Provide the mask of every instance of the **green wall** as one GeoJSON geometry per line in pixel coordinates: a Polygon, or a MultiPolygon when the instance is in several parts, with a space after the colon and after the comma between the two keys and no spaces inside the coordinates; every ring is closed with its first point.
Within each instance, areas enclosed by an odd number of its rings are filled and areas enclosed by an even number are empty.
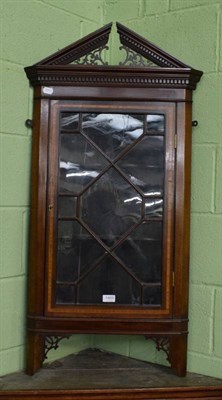
{"type": "MultiPolygon", "coordinates": [[[[0,375],[20,370],[24,367],[25,323],[25,312],[29,202],[31,131],[24,126],[24,121],[32,116],[32,91],[29,86],[23,70],[24,66],[30,65],[107,23],[116,19],[153,42],[184,62],[204,71],[204,75],[194,95],[194,118],[200,123],[193,131],[192,193],[190,305],[190,326],[188,364],[189,371],[222,377],[222,200],[222,21],[222,0],[0,0],[1,28],[1,47],[0,51],[1,75],[1,94],[0,147],[1,151],[0,216],[1,263],[0,272],[0,375]]],[[[151,361],[164,362],[164,356],[156,352],[154,345],[142,337],[118,336],[76,335],[61,345],[60,349],[50,355],[51,359],[89,347],[98,347],[126,355],[151,361]]],[[[114,35],[109,43],[114,49],[117,45],[114,35]]],[[[110,59],[115,60],[115,51],[110,51],[110,59]]]]}

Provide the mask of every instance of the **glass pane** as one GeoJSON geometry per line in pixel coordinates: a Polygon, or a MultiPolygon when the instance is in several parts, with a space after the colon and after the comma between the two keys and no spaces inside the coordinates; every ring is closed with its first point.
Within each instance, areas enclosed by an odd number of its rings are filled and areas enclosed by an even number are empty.
{"type": "Polygon", "coordinates": [[[148,116],[147,114],[147,129],[148,133],[160,134],[164,134],[165,124],[165,120],[164,115],[153,114],[149,114],[148,116]]]}
{"type": "Polygon", "coordinates": [[[145,195],[150,195],[154,196],[158,195],[162,195],[163,191],[164,179],[164,137],[156,136],[148,136],[143,139],[119,161],[118,160],[118,165],[128,176],[132,183],[136,186],[140,188],[145,195]]]}
{"type": "Polygon", "coordinates": [[[79,128],[79,114],[74,113],[64,112],[65,113],[61,113],[61,130],[64,131],[68,130],[69,131],[77,131],[79,128]]]}
{"type": "Polygon", "coordinates": [[[75,289],[73,286],[57,285],[56,288],[56,303],[58,304],[69,303],[74,304],[75,302],[75,289]]]}
{"type": "Polygon", "coordinates": [[[145,217],[146,219],[153,218],[162,218],[163,214],[163,199],[145,199],[145,217]]]}
{"type": "Polygon", "coordinates": [[[82,218],[87,225],[95,232],[106,245],[111,246],[132,226],[141,218],[141,207],[142,199],[138,194],[120,174],[113,169],[111,169],[98,179],[95,184],[90,187],[82,196],[82,218]]]}
{"type": "Polygon", "coordinates": [[[60,195],[59,199],[58,212],[59,217],[75,217],[76,215],[76,203],[77,199],[74,197],[61,197],[60,195]]]}
{"type": "Polygon", "coordinates": [[[143,304],[146,305],[161,305],[162,301],[162,292],[161,287],[144,287],[143,292],[143,304]]]}
{"type": "Polygon", "coordinates": [[[98,304],[109,304],[109,298],[111,304],[140,304],[140,285],[116,262],[111,257],[107,257],[104,261],[81,282],[79,286],[79,303],[98,304]]]}
{"type": "Polygon", "coordinates": [[[103,170],[108,164],[106,160],[95,148],[91,146],[81,134],[63,134],[61,137],[60,162],[60,192],[65,192],[77,194],[103,170]]]}
{"type": "Polygon", "coordinates": [[[99,245],[95,239],[91,237],[85,229],[76,221],[58,221],[58,250],[57,273],[57,281],[64,282],[75,282],[81,275],[87,271],[104,252],[103,248],[99,245]]]}
{"type": "Polygon", "coordinates": [[[93,141],[94,141],[99,148],[109,157],[113,159],[126,148],[129,146],[138,138],[143,134],[143,115],[136,114],[83,114],[82,128],[84,133],[93,141]]]}
{"type": "Polygon", "coordinates": [[[153,222],[151,223],[144,223],[136,228],[125,240],[125,241],[116,248],[115,253],[135,277],[136,277],[142,282],[148,283],[159,282],[161,281],[162,262],[162,222],[153,222]]]}

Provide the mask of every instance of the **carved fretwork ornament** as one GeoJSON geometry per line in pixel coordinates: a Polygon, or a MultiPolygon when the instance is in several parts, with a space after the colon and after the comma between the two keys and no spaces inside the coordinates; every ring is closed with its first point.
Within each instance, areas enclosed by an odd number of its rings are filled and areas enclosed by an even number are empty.
{"type": "Polygon", "coordinates": [[[125,50],[126,54],[125,55],[125,59],[124,61],[119,63],[119,65],[126,66],[124,65],[132,66],[145,67],[149,67],[153,66],[156,67],[157,65],[151,61],[145,58],[140,54],[132,50],[128,47],[123,45],[124,46],[120,46],[120,50],[125,50]]]}
{"type": "Polygon", "coordinates": [[[47,359],[48,357],[48,352],[53,349],[56,350],[59,346],[59,342],[60,344],[61,340],[66,339],[64,338],[69,339],[70,337],[70,335],[67,335],[63,336],[44,336],[44,350],[43,361],[47,359]]]}
{"type": "Polygon", "coordinates": [[[82,57],[76,60],[74,60],[72,64],[85,65],[108,65],[108,62],[105,62],[103,59],[103,53],[102,55],[103,50],[107,50],[110,48],[107,46],[102,46],[98,48],[89,53],[82,57]]]}
{"type": "Polygon", "coordinates": [[[157,352],[158,351],[163,351],[166,355],[166,360],[170,363],[171,363],[170,356],[170,338],[168,337],[158,337],[160,336],[155,337],[151,336],[152,337],[146,336],[147,341],[148,340],[152,340],[156,345],[157,352]]]}

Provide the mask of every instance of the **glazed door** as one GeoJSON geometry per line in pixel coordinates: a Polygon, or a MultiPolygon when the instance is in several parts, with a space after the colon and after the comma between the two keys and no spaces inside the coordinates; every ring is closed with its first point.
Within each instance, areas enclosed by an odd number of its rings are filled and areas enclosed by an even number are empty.
{"type": "Polygon", "coordinates": [[[46,274],[47,278],[46,291],[47,296],[46,313],[51,314],[79,316],[94,316],[99,315],[121,317],[170,316],[172,299],[174,180],[174,163],[175,111],[173,103],[158,104],[154,103],[87,102],[52,101],[51,108],[49,147],[47,245],[46,274]]]}

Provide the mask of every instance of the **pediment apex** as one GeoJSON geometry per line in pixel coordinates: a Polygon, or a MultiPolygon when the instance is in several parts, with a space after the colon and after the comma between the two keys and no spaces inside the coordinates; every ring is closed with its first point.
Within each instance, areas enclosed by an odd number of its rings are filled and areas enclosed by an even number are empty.
{"type": "Polygon", "coordinates": [[[79,40],[67,46],[53,54],[38,62],[34,65],[64,65],[69,64],[78,59],[90,53],[94,50],[98,48],[106,45],[109,39],[109,35],[112,27],[112,23],[110,23],[93,32],[79,40]]]}
{"type": "Polygon", "coordinates": [[[116,23],[117,31],[119,35],[121,44],[129,48],[139,54],[143,57],[151,61],[157,65],[161,67],[168,68],[187,68],[191,69],[191,67],[172,56],[154,44],[118,22],[116,23]]]}

